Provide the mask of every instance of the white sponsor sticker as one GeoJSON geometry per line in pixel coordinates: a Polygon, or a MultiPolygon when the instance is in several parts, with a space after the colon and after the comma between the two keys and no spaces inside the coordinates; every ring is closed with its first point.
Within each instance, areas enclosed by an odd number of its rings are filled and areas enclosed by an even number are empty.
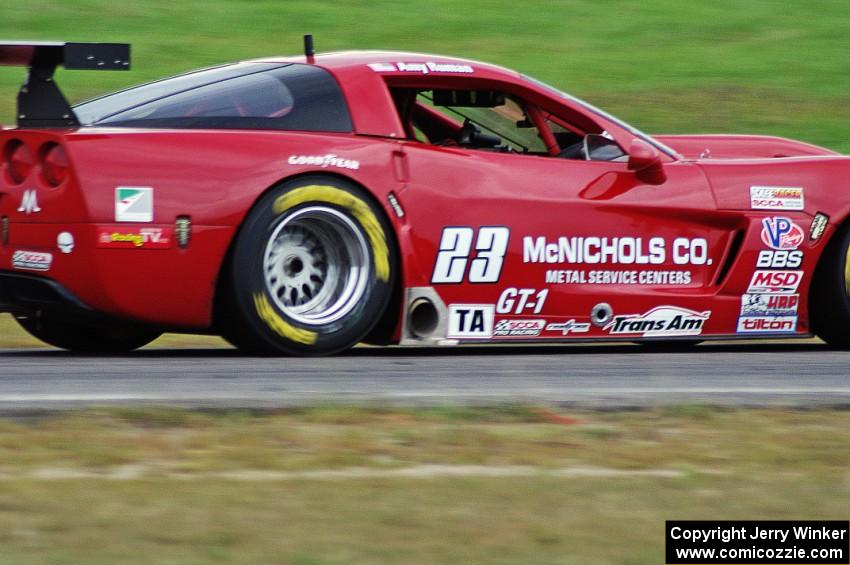
{"type": "Polygon", "coordinates": [[[757,270],[753,274],[748,288],[747,293],[794,293],[798,288],[803,276],[804,272],[799,270],[791,271],[786,270],[770,271],[757,270]]]}
{"type": "Polygon", "coordinates": [[[700,312],[673,306],[658,306],[643,314],[638,314],[615,316],[610,323],[603,328],[613,335],[638,335],[644,337],[669,336],[689,336],[701,334],[704,323],[709,319],[711,312],[707,311],[700,312]]]}
{"type": "Polygon", "coordinates": [[[411,72],[423,74],[438,73],[463,74],[470,74],[474,73],[474,68],[468,64],[446,63],[428,61],[424,62],[407,62],[385,63],[374,63],[368,64],[369,68],[376,72],[411,72]]]}
{"type": "Polygon", "coordinates": [[[737,330],[740,333],[795,333],[797,324],[797,316],[752,316],[739,318],[737,330]]]}
{"type": "Polygon", "coordinates": [[[545,329],[546,331],[561,332],[562,335],[567,335],[570,333],[587,333],[590,329],[590,323],[579,323],[572,319],[565,322],[551,323],[548,324],[545,329]]]}
{"type": "Polygon", "coordinates": [[[533,319],[529,320],[523,319],[504,319],[499,321],[494,325],[493,334],[494,337],[536,337],[540,335],[546,324],[545,320],[541,319],[533,319]]]}
{"type": "Polygon", "coordinates": [[[115,187],[115,222],[153,222],[153,187],[115,187]]]}
{"type": "Polygon", "coordinates": [[[689,270],[648,270],[644,271],[632,270],[546,270],[545,279],[546,284],[582,284],[605,285],[648,285],[671,286],[686,286],[697,282],[689,270]]]}
{"type": "Polygon", "coordinates": [[[571,264],[601,264],[658,265],[664,264],[670,260],[676,265],[711,265],[712,261],[708,252],[708,241],[704,238],[692,238],[680,237],[668,242],[664,237],[629,237],[561,236],[552,241],[543,236],[524,236],[523,241],[523,263],[571,264]]]}
{"type": "Polygon", "coordinates": [[[37,271],[48,271],[51,266],[53,257],[52,253],[18,250],[12,254],[12,265],[14,269],[37,271]]]}
{"type": "Polygon", "coordinates": [[[336,168],[352,170],[358,170],[361,164],[355,160],[342,158],[334,154],[327,154],[325,155],[290,155],[287,161],[289,165],[306,165],[317,166],[323,168],[336,168]]]}
{"type": "Polygon", "coordinates": [[[750,186],[751,209],[774,210],[804,210],[804,193],[802,187],[782,187],[760,186],[750,186]]]}
{"type": "Polygon", "coordinates": [[[741,298],[741,316],[756,316],[760,317],[767,316],[796,316],[799,303],[799,294],[763,294],[744,294],[741,298]]]}
{"type": "Polygon", "coordinates": [[[494,305],[468,304],[451,304],[449,308],[449,317],[448,338],[489,338],[493,335],[494,315],[494,305]]]}

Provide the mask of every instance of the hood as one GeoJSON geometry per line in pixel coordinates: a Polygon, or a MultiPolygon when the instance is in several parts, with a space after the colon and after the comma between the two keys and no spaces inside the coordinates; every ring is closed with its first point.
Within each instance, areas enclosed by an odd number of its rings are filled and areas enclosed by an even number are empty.
{"type": "Polygon", "coordinates": [[[831,150],[803,142],[779,137],[747,135],[658,135],[653,137],[672,148],[687,159],[754,159],[805,156],[838,155],[831,150]]]}

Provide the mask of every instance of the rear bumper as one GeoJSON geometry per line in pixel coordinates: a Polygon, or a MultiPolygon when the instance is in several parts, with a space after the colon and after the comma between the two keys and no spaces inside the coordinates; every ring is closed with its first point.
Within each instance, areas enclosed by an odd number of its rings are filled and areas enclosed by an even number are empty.
{"type": "Polygon", "coordinates": [[[13,313],[32,314],[36,312],[42,312],[54,317],[78,318],[83,317],[90,318],[101,317],[98,313],[57,282],[37,276],[5,272],[0,272],[0,311],[13,313]]]}

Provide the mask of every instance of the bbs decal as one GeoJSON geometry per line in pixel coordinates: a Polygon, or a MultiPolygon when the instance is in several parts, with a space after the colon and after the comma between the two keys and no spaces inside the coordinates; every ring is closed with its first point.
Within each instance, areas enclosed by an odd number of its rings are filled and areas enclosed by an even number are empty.
{"type": "Polygon", "coordinates": [[[803,257],[803,251],[799,250],[790,251],[786,250],[763,250],[759,252],[757,263],[757,268],[777,269],[792,268],[796,268],[800,267],[803,257]]]}
{"type": "Polygon", "coordinates": [[[470,227],[447,227],[443,229],[431,281],[433,283],[463,283],[465,276],[469,283],[495,283],[499,280],[509,240],[510,232],[509,228],[496,226],[480,227],[477,233],[470,227]]]}

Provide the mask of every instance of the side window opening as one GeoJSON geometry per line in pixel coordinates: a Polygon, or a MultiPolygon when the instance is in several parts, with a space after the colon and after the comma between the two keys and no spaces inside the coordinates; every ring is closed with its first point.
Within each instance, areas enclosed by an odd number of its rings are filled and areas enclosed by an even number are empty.
{"type": "Polygon", "coordinates": [[[390,88],[408,139],[434,145],[457,146],[478,150],[552,157],[564,159],[610,161],[621,160],[626,156],[614,140],[601,131],[585,132],[556,116],[524,103],[521,99],[506,93],[491,91],[397,88],[390,88]],[[545,131],[539,129],[536,124],[543,124],[545,131]]]}

